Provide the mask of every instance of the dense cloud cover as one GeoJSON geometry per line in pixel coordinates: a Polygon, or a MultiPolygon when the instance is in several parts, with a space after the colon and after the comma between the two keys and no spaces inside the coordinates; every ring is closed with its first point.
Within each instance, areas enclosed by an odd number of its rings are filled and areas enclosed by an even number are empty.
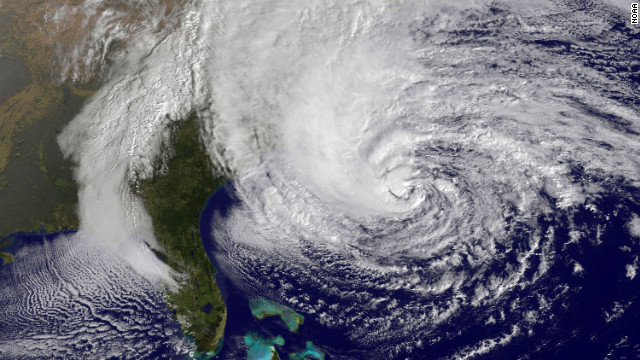
{"type": "MultiPolygon", "coordinates": [[[[398,356],[437,347],[455,337],[448,326],[462,319],[491,329],[436,356],[463,358],[483,354],[519,338],[536,335],[562,306],[571,306],[581,287],[570,282],[594,271],[578,261],[589,249],[615,237],[614,249],[623,248],[621,285],[637,286],[637,188],[640,175],[637,69],[638,30],[628,28],[626,8],[617,3],[436,1],[222,1],[187,2],[175,13],[181,20],[169,30],[140,31],[118,57],[105,85],[58,139],[64,151],[78,162],[81,228],[108,241],[152,240],[148,216],[129,188],[133,175],[148,175],[166,137],[166,126],[195,110],[203,121],[202,137],[215,165],[236,177],[231,191],[241,201],[231,213],[214,221],[220,270],[249,294],[265,294],[318,317],[320,323],[365,348],[385,347],[398,356]],[[584,247],[576,256],[571,243],[584,247]],[[558,276],[559,266],[573,269],[558,276]]],[[[151,259],[139,266],[141,272],[156,265],[151,259]]]]}

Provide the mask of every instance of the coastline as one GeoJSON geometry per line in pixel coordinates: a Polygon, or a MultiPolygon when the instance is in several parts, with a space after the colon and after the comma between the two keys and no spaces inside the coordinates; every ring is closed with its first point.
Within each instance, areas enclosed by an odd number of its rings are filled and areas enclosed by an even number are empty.
{"type": "MultiPolygon", "coordinates": [[[[199,215],[198,225],[200,230],[202,244],[208,257],[214,268],[219,269],[217,262],[215,261],[214,252],[215,247],[212,234],[211,234],[210,229],[212,229],[213,221],[212,215],[216,209],[214,206],[219,200],[220,192],[224,191],[226,193],[227,186],[233,186],[231,181],[229,181],[213,192],[207,200],[199,215]]],[[[227,279],[219,270],[215,276],[216,282],[221,293],[223,301],[229,310],[227,279]]]]}
{"type": "MultiPolygon", "coordinates": [[[[51,233],[47,233],[43,228],[41,231],[18,231],[2,237],[0,237],[0,254],[10,254],[13,258],[16,252],[24,246],[45,241],[53,241],[58,237],[62,235],[70,235],[76,233],[78,229],[65,229],[51,233]]],[[[0,267],[11,264],[11,262],[5,262],[4,258],[0,255],[0,267]]]]}
{"type": "Polygon", "coordinates": [[[208,199],[199,216],[199,225],[202,242],[209,260],[214,267],[220,270],[215,274],[215,279],[227,310],[227,322],[224,330],[223,337],[225,341],[223,346],[218,354],[219,357],[223,359],[233,351],[240,347],[244,348],[244,338],[241,342],[237,337],[244,334],[248,329],[243,326],[251,320],[251,315],[246,301],[238,293],[231,282],[222,271],[215,257],[216,246],[212,232],[214,221],[214,214],[222,211],[225,216],[233,205],[240,201],[230,195],[235,188],[232,181],[228,181],[225,185],[213,192],[208,199]]]}
{"type": "Polygon", "coordinates": [[[194,339],[197,346],[197,351],[203,354],[212,354],[217,351],[226,321],[226,309],[215,279],[216,269],[212,266],[202,245],[198,222],[203,205],[212,193],[228,180],[212,172],[209,159],[198,137],[200,124],[196,116],[192,114],[184,120],[172,124],[169,129],[170,135],[169,141],[159,158],[155,159],[154,174],[148,178],[136,180],[132,187],[142,199],[153,224],[153,229],[159,248],[153,250],[154,254],[180,275],[176,277],[179,287],[174,291],[166,292],[165,297],[168,307],[181,324],[184,333],[194,339]]]}
{"type": "MultiPolygon", "coordinates": [[[[203,245],[212,264],[219,270],[216,275],[216,280],[227,309],[227,323],[224,333],[225,343],[219,354],[219,359],[231,359],[246,358],[253,353],[246,340],[248,335],[259,343],[263,342],[278,346],[275,349],[281,356],[303,354],[307,346],[307,342],[318,329],[319,324],[311,317],[304,324],[300,323],[293,328],[279,315],[260,317],[253,313],[250,304],[252,300],[260,299],[258,294],[247,294],[241,289],[237,288],[224,272],[224,267],[220,265],[216,259],[216,251],[223,250],[217,248],[216,241],[212,232],[215,226],[215,221],[223,220],[241,201],[235,197],[235,188],[233,181],[229,181],[210,196],[200,214],[199,224],[203,245]],[[277,342],[270,341],[281,337],[284,341],[282,345],[277,342]]],[[[293,310],[274,301],[277,306],[293,310]]],[[[267,300],[270,304],[273,300],[267,300]]],[[[248,360],[254,360],[249,356],[248,360]]]]}

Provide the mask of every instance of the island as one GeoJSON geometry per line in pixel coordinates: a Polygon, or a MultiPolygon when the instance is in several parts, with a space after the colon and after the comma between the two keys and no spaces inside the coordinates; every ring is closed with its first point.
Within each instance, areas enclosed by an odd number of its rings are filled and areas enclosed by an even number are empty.
{"type": "Polygon", "coordinates": [[[304,322],[304,316],[295,312],[294,310],[284,305],[262,298],[254,298],[249,301],[249,307],[254,317],[261,319],[272,316],[279,316],[282,320],[292,332],[298,333],[299,328],[304,322]]]}
{"type": "Polygon", "coordinates": [[[281,360],[275,348],[275,345],[282,346],[285,344],[283,337],[279,335],[273,339],[267,339],[254,332],[248,332],[243,339],[248,349],[247,360],[281,360]]]}
{"type": "Polygon", "coordinates": [[[314,345],[311,341],[306,341],[306,347],[303,351],[295,353],[289,353],[289,360],[302,360],[312,358],[312,359],[323,360],[325,359],[325,351],[318,347],[314,345]]]}

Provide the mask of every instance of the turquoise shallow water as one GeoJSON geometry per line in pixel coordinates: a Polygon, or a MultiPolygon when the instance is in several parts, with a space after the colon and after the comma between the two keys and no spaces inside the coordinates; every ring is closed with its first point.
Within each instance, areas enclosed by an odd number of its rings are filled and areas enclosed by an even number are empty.
{"type": "Polygon", "coordinates": [[[271,316],[279,316],[289,329],[291,331],[297,333],[300,325],[304,324],[304,317],[288,307],[264,298],[254,298],[249,301],[249,306],[254,317],[261,319],[271,316]]]}
{"type": "Polygon", "coordinates": [[[275,346],[283,346],[285,342],[281,335],[271,339],[264,338],[255,332],[249,332],[244,336],[245,345],[248,347],[247,360],[272,360],[277,352],[275,346]]]}
{"type": "Polygon", "coordinates": [[[309,342],[325,335],[331,338],[341,339],[345,338],[335,333],[331,334],[324,332],[325,328],[321,327],[314,316],[299,314],[292,309],[272,299],[257,297],[238,288],[225,274],[224,270],[216,261],[217,244],[213,232],[214,226],[226,216],[239,203],[235,195],[235,185],[231,182],[211,195],[200,215],[199,225],[204,246],[213,265],[219,270],[216,276],[216,281],[220,289],[228,311],[228,320],[225,328],[224,345],[216,359],[222,360],[257,359],[271,359],[275,351],[281,359],[332,359],[324,350],[309,342]]]}
{"type": "Polygon", "coordinates": [[[299,360],[312,359],[325,360],[325,351],[321,349],[314,345],[311,341],[307,341],[305,350],[297,353],[293,353],[289,354],[290,360],[299,360]]]}

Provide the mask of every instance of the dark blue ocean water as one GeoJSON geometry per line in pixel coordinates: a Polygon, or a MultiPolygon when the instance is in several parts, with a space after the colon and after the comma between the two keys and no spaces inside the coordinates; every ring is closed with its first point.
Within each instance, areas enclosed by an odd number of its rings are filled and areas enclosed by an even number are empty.
{"type": "Polygon", "coordinates": [[[3,239],[11,242],[3,251],[13,253],[15,257],[13,263],[0,266],[0,359],[176,359],[185,357],[187,346],[179,325],[164,302],[161,289],[138,274],[125,262],[114,257],[111,253],[83,238],[76,238],[75,230],[49,234],[43,233],[15,233],[3,239]]]}
{"type": "MultiPolygon", "coordinates": [[[[439,337],[439,341],[420,349],[404,352],[389,358],[400,359],[432,359],[447,358],[453,349],[460,349],[507,332],[515,326],[528,332],[517,336],[507,344],[477,357],[481,359],[601,359],[640,359],[640,277],[628,278],[625,266],[634,262],[640,251],[640,242],[629,233],[628,224],[634,213],[640,213],[640,207],[637,202],[640,192],[620,179],[606,178],[586,178],[577,168],[575,172],[576,181],[591,181],[607,185],[608,189],[593,203],[602,212],[594,213],[586,205],[539,216],[536,230],[546,233],[551,227],[555,233],[553,243],[547,244],[555,249],[557,255],[544,277],[535,281],[532,286],[507,292],[499,302],[489,307],[464,307],[448,321],[429,334],[416,334],[416,337],[425,336],[425,342],[434,337],[439,337]],[[570,222],[586,232],[592,241],[571,243],[568,231],[570,222]],[[526,312],[531,309],[539,310],[545,318],[533,323],[527,323],[526,312]],[[554,300],[546,310],[539,309],[538,294],[554,300]],[[490,315],[506,319],[498,326],[483,322],[490,315]],[[578,277],[574,272],[576,262],[586,270],[578,277]]],[[[241,338],[249,331],[257,331],[270,338],[283,334],[286,343],[280,352],[281,356],[304,348],[304,341],[309,340],[328,351],[327,358],[369,359],[394,347],[394,343],[375,343],[370,346],[348,338],[348,329],[342,330],[335,326],[328,328],[319,324],[312,314],[305,314],[305,323],[301,327],[299,335],[291,334],[278,318],[259,320],[253,319],[247,305],[250,298],[266,295],[238,288],[226,275],[227,269],[220,269],[217,276],[229,314],[225,335],[225,344],[219,359],[244,359],[247,353],[241,338]]],[[[214,264],[218,250],[211,229],[217,226],[211,219],[224,219],[241,204],[236,195],[232,182],[212,195],[201,214],[200,225],[205,247],[214,264]]],[[[511,240],[514,248],[529,246],[527,233],[535,230],[520,224],[512,224],[522,227],[511,240]]],[[[492,272],[508,271],[508,257],[504,262],[493,263],[492,272]]],[[[320,296],[314,288],[307,288],[308,293],[320,296]]],[[[287,299],[271,299],[283,303],[287,299]]]]}
{"type": "MultiPolygon", "coordinates": [[[[215,256],[225,256],[211,233],[229,214],[241,206],[232,182],[213,194],[201,212],[200,227],[206,252],[218,270],[217,279],[229,312],[224,345],[218,359],[246,359],[245,334],[251,330],[271,339],[282,334],[286,344],[277,350],[284,359],[288,353],[302,350],[308,340],[328,351],[327,359],[438,359],[450,357],[455,351],[497,339],[517,329],[517,335],[504,344],[477,355],[474,359],[640,359],[640,275],[629,276],[627,266],[638,262],[640,240],[630,232],[628,224],[640,210],[640,191],[626,179],[585,171],[575,164],[573,176],[575,184],[596,184],[604,190],[587,203],[569,208],[556,207],[557,200],[544,193],[538,194],[550,204],[553,212],[539,214],[533,223],[509,222],[509,239],[496,245],[504,258],[489,264],[484,273],[509,275],[518,263],[517,254],[531,250],[530,235],[533,231],[545,234],[553,230],[554,236],[543,244],[554,256],[542,278],[533,279],[542,251],[536,252],[524,277],[531,285],[511,289],[487,306],[463,306],[452,316],[427,333],[416,330],[409,340],[421,344],[411,349],[396,346],[408,339],[402,337],[378,342],[351,337],[351,329],[336,324],[322,325],[314,314],[306,313],[283,297],[270,299],[289,305],[306,317],[298,335],[291,333],[278,318],[254,319],[247,304],[250,298],[271,296],[259,291],[260,287],[231,281],[235,269],[218,266],[215,256]],[[571,241],[570,229],[578,228],[583,235],[580,241],[571,241]],[[498,319],[497,323],[486,323],[487,318],[498,319]],[[585,270],[576,274],[576,263],[585,270]],[[552,300],[545,305],[540,302],[541,298],[552,300]],[[397,351],[388,357],[391,348],[397,351]]],[[[61,358],[124,358],[147,359],[180,357],[174,345],[182,336],[161,299],[144,281],[126,282],[136,275],[120,267],[107,267],[105,259],[57,262],[67,250],[57,247],[66,241],[56,234],[18,233],[7,251],[24,254],[14,264],[0,267],[0,359],[50,358],[52,353],[61,358]],[[97,281],[101,272],[110,274],[110,284],[97,281]],[[67,268],[60,277],[54,269],[67,268]],[[78,289],[64,290],[69,282],[78,289]],[[25,303],[25,298],[41,301],[25,303]],[[78,328],[92,331],[78,333],[78,328]]],[[[612,82],[598,82],[587,76],[571,79],[577,85],[637,110],[640,106],[640,31],[625,24],[627,20],[600,12],[593,16],[610,25],[607,31],[592,33],[589,22],[581,22],[581,16],[595,10],[593,1],[575,1],[565,3],[572,11],[547,21],[563,35],[553,39],[544,34],[522,32],[506,9],[493,9],[482,19],[471,13],[467,27],[450,33],[442,46],[458,46],[466,44],[494,44],[502,39],[522,36],[521,45],[540,49],[550,56],[569,60],[598,72],[612,82]]],[[[577,97],[568,102],[585,114],[598,117],[625,136],[639,136],[631,124],[620,117],[589,105],[577,97]]],[[[300,292],[330,303],[340,301],[305,283],[303,279],[290,278],[285,280],[300,292]]],[[[523,71],[538,63],[524,56],[512,67],[501,68],[487,62],[487,68],[506,75],[523,71]]],[[[409,292],[397,291],[386,293],[382,291],[377,296],[389,296],[404,305],[422,301],[409,292]]],[[[438,35],[423,24],[415,29],[416,41],[438,35]]],[[[617,144],[604,141],[595,133],[593,141],[604,150],[615,148],[617,144]]],[[[470,297],[480,280],[468,283],[460,290],[470,297]]],[[[251,274],[256,282],[269,282],[269,274],[251,274]]],[[[438,300],[445,302],[454,294],[444,292],[438,300]]],[[[416,259],[415,267],[427,266],[416,259]]]]}
{"type": "MultiPolygon", "coordinates": [[[[337,332],[328,332],[313,317],[306,314],[304,324],[300,326],[298,334],[290,332],[284,322],[277,317],[269,317],[261,320],[253,317],[249,305],[249,299],[263,296],[259,293],[247,293],[238,287],[225,275],[225,271],[219,267],[215,259],[216,245],[211,229],[217,225],[212,222],[214,217],[226,217],[239,202],[235,195],[234,184],[230,181],[227,185],[215,192],[209,199],[200,215],[200,229],[204,246],[211,261],[218,271],[216,279],[228,311],[228,316],[225,330],[223,350],[218,354],[218,359],[247,359],[247,349],[244,343],[244,336],[249,332],[253,331],[268,339],[272,339],[280,335],[285,339],[285,346],[276,347],[282,359],[287,358],[287,354],[305,350],[306,341],[321,342],[339,349],[345,349],[345,353],[349,353],[349,344],[344,335],[337,332]]],[[[329,353],[325,359],[332,359],[329,353]]]]}
{"type": "MultiPolygon", "coordinates": [[[[399,349],[394,342],[363,341],[349,336],[351,329],[321,325],[313,314],[308,314],[282,298],[270,298],[291,306],[306,317],[299,335],[290,334],[278,319],[258,320],[251,317],[247,301],[253,297],[269,297],[259,291],[260,286],[230,281],[244,277],[217,265],[215,256],[226,256],[225,249],[218,247],[211,230],[220,226],[211,219],[224,222],[232,211],[242,208],[232,182],[212,195],[201,215],[200,226],[204,244],[210,258],[219,270],[217,277],[229,310],[229,315],[221,359],[242,359],[246,353],[242,339],[247,331],[259,331],[267,337],[285,336],[286,343],[280,356],[302,349],[307,339],[328,351],[327,359],[448,359],[457,351],[471,348],[484,341],[489,345],[504,338],[504,334],[515,333],[513,338],[476,355],[473,359],[640,359],[640,276],[629,272],[629,265],[637,266],[640,253],[640,239],[630,231],[629,224],[640,212],[640,190],[630,181],[598,171],[587,172],[579,163],[572,164],[574,186],[598,185],[603,191],[583,204],[565,208],[558,205],[559,200],[541,191],[540,196],[550,204],[552,212],[541,212],[532,222],[508,221],[509,239],[496,245],[503,258],[490,263],[484,273],[508,276],[519,264],[517,255],[530,250],[531,233],[554,233],[541,244],[554,258],[542,259],[543,250],[535,251],[523,276],[528,286],[518,286],[505,292],[497,301],[485,306],[462,306],[457,313],[428,333],[416,332],[411,340],[422,344],[412,349],[402,348],[389,357],[390,349],[399,349]],[[544,261],[549,267],[542,277],[536,278],[536,270],[544,261]],[[572,240],[571,230],[578,229],[581,234],[579,241],[572,240]],[[486,323],[487,318],[498,319],[497,323],[486,323]]],[[[531,46],[555,58],[564,58],[593,70],[612,81],[599,83],[588,77],[571,79],[584,88],[625,105],[634,110],[639,110],[640,30],[626,26],[627,19],[603,11],[597,14],[608,28],[598,34],[592,31],[588,22],[580,22],[586,14],[599,12],[591,1],[564,2],[571,10],[567,18],[552,19],[558,28],[566,30],[567,38],[576,40],[551,39],[537,33],[518,32],[507,26],[508,10],[496,8],[481,18],[470,16],[468,28],[449,34],[450,41],[443,44],[451,47],[463,44],[492,44],[493,39],[521,37],[523,46],[531,46]]],[[[630,123],[618,116],[593,107],[578,99],[570,99],[571,105],[583,113],[598,118],[625,136],[639,136],[630,123]]],[[[328,303],[336,301],[296,278],[285,280],[301,291],[294,294],[308,293],[313,299],[322,298],[328,303]]],[[[397,291],[389,294],[375,294],[395,298],[401,303],[414,305],[421,300],[407,292],[397,291]]],[[[476,285],[487,279],[480,278],[460,290],[471,298],[476,285]]],[[[594,142],[604,150],[615,149],[616,144],[599,140],[594,133],[594,142]]],[[[257,272],[245,277],[269,283],[268,274],[257,272]]],[[[415,32],[416,39],[428,39],[433,34],[418,27],[415,32]]],[[[454,294],[444,292],[442,302],[454,294]]],[[[529,60],[523,60],[527,66],[537,64],[529,60]]],[[[504,69],[505,74],[513,73],[514,69],[504,69]]],[[[412,265],[428,267],[419,261],[412,265]]],[[[398,344],[407,339],[397,338],[398,344]]]]}

